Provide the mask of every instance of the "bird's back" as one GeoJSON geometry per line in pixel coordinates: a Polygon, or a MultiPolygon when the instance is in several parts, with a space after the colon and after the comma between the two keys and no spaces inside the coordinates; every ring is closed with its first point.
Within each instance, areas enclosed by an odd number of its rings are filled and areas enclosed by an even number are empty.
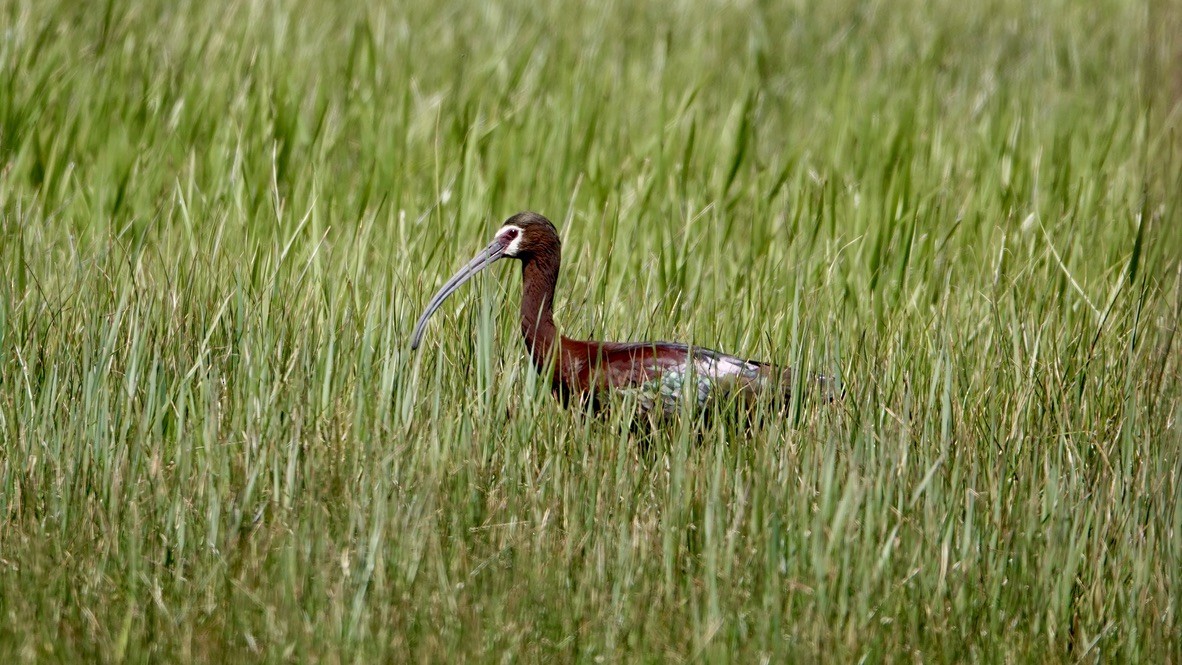
{"type": "Polygon", "coordinates": [[[676,412],[685,406],[705,408],[714,403],[733,401],[748,405],[761,398],[786,403],[791,392],[792,372],[763,362],[741,358],[703,347],[667,342],[641,342],[637,343],[580,343],[586,346],[578,352],[580,369],[578,392],[596,392],[595,402],[603,402],[602,396],[633,397],[643,411],[655,411],[667,414],[676,412]]]}

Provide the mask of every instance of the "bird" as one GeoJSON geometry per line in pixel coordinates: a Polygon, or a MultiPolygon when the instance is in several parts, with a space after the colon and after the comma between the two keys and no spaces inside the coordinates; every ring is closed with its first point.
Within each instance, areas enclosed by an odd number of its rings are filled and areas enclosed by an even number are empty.
{"type": "MultiPolygon", "coordinates": [[[[633,396],[642,412],[660,415],[676,413],[686,405],[701,407],[728,397],[751,404],[763,394],[783,405],[788,405],[793,379],[792,370],[694,345],[666,341],[616,342],[576,339],[560,335],[554,319],[553,303],[561,264],[561,240],[554,224],[540,213],[525,211],[510,216],[495,233],[491,242],[462,267],[433,295],[415,325],[410,342],[411,351],[418,350],[430,318],[452,294],[475,275],[501,259],[515,259],[521,262],[523,285],[520,312],[521,332],[535,370],[545,379],[549,379],[552,391],[565,406],[575,401],[598,412],[616,396],[633,396]]],[[[820,375],[813,379],[828,390],[829,379],[820,375]]]]}

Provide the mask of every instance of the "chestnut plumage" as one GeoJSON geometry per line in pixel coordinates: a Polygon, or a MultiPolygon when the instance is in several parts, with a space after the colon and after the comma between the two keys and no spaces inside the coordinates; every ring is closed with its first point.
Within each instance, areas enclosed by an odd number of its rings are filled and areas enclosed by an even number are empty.
{"type": "MultiPolygon", "coordinates": [[[[553,317],[553,300],[561,262],[561,243],[556,229],[546,217],[532,212],[520,212],[506,220],[491,242],[445,283],[432,298],[414,328],[410,347],[417,350],[430,317],[452,293],[478,272],[502,258],[515,258],[522,263],[523,287],[520,316],[522,333],[534,367],[544,376],[548,371],[553,391],[565,401],[572,396],[585,403],[602,404],[604,396],[614,393],[635,395],[642,407],[671,413],[684,398],[694,399],[700,406],[725,395],[750,398],[771,390],[775,399],[786,397],[791,386],[791,372],[757,361],[748,360],[701,347],[669,342],[620,343],[573,339],[559,335],[553,317]]],[[[815,380],[827,389],[827,380],[819,377],[815,380]]]]}

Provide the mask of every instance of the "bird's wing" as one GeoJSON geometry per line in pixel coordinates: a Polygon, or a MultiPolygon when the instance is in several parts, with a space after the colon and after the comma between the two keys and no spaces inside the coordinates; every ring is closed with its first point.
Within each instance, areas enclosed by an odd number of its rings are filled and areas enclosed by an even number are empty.
{"type": "Polygon", "coordinates": [[[656,408],[665,413],[677,412],[685,399],[690,398],[701,408],[714,400],[737,396],[748,401],[754,399],[770,385],[778,385],[780,378],[775,368],[765,363],[744,359],[707,348],[667,342],[607,343],[600,350],[606,362],[606,382],[624,395],[634,396],[645,411],[656,408]]]}

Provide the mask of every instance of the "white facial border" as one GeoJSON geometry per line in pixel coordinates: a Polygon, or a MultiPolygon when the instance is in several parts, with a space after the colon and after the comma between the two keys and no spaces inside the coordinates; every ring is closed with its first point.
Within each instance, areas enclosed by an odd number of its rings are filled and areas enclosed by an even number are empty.
{"type": "Polygon", "coordinates": [[[517,237],[507,246],[504,252],[505,256],[513,257],[517,256],[524,236],[524,229],[515,225],[506,225],[497,231],[496,236],[498,238],[507,231],[512,230],[517,230],[517,237]]]}

